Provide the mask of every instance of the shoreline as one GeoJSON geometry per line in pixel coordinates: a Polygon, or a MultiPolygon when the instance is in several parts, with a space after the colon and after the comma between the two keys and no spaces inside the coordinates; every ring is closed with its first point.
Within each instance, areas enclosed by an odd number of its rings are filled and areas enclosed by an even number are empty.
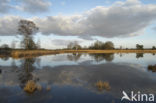
{"type": "Polygon", "coordinates": [[[156,50],[14,50],[12,51],[11,52],[10,57],[16,58],[16,59],[25,57],[28,58],[40,56],[45,55],[57,54],[70,53],[156,53],[156,50]]]}

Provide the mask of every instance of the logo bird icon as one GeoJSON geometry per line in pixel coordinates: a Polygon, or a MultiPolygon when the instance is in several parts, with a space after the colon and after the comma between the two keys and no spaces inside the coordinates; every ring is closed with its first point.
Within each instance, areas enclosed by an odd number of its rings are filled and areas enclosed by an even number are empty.
{"type": "Polygon", "coordinates": [[[123,97],[122,97],[121,101],[124,99],[126,99],[130,101],[130,99],[125,91],[121,92],[123,93],[123,97]]]}

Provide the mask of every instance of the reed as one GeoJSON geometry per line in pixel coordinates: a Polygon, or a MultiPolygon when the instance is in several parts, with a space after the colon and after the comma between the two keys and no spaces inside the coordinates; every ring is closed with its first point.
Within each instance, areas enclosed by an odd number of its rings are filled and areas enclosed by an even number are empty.
{"type": "Polygon", "coordinates": [[[44,55],[54,54],[67,53],[156,53],[156,50],[13,50],[11,53],[11,57],[19,59],[18,58],[26,57],[28,58],[44,55]]]}
{"type": "Polygon", "coordinates": [[[100,90],[101,91],[105,89],[106,90],[110,90],[111,86],[110,88],[109,82],[108,82],[99,81],[95,84],[99,91],[100,90]]]}
{"type": "Polygon", "coordinates": [[[24,92],[25,91],[28,93],[33,93],[37,88],[37,86],[34,81],[30,80],[26,83],[26,84],[24,88],[24,92]]]}

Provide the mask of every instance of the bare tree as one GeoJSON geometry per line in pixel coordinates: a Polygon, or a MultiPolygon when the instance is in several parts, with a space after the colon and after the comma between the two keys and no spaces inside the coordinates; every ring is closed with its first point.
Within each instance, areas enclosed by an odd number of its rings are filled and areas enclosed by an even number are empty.
{"type": "Polygon", "coordinates": [[[136,44],[136,49],[141,50],[145,49],[143,47],[145,46],[138,44],[136,44]]]}
{"type": "Polygon", "coordinates": [[[156,48],[155,46],[152,46],[152,50],[155,50],[156,48]]]}
{"type": "Polygon", "coordinates": [[[102,49],[114,49],[114,44],[110,41],[108,41],[104,43],[100,41],[96,41],[94,44],[89,47],[89,49],[97,49],[95,50],[102,49]]]}
{"type": "Polygon", "coordinates": [[[114,49],[114,44],[110,41],[108,41],[104,43],[104,46],[103,44],[104,49],[109,49],[107,50],[114,49]]]}
{"type": "Polygon", "coordinates": [[[22,35],[29,36],[37,32],[39,28],[38,28],[34,22],[27,20],[20,20],[19,23],[18,29],[18,33],[22,35]]]}
{"type": "Polygon", "coordinates": [[[81,47],[78,43],[77,41],[73,41],[75,42],[70,42],[67,46],[68,49],[72,49],[77,50],[81,49],[81,47]]]}
{"type": "Polygon", "coordinates": [[[18,28],[18,32],[19,34],[24,36],[24,38],[22,42],[20,43],[24,43],[21,45],[26,49],[36,49],[36,45],[33,40],[32,35],[36,33],[37,33],[37,32],[39,29],[34,22],[27,20],[20,20],[19,23],[18,28]]]}

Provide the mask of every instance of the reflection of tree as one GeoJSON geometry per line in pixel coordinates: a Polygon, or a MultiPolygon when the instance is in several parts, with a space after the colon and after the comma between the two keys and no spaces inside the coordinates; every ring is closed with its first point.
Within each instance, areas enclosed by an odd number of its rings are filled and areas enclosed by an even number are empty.
{"type": "Polygon", "coordinates": [[[120,55],[121,58],[123,56],[121,52],[120,55]]]}
{"type": "Polygon", "coordinates": [[[74,53],[70,55],[67,55],[67,58],[71,61],[78,61],[80,59],[81,55],[80,53],[74,53]]]}
{"type": "Polygon", "coordinates": [[[136,58],[142,58],[143,57],[143,53],[136,53],[136,58]]]}
{"type": "Polygon", "coordinates": [[[114,54],[112,53],[108,53],[110,54],[90,54],[90,56],[94,57],[94,59],[98,62],[102,61],[103,60],[109,61],[109,62],[113,60],[114,58],[114,54]]]}
{"type": "Polygon", "coordinates": [[[0,57],[2,60],[6,61],[10,58],[7,56],[2,56],[4,57],[0,57]]]}
{"type": "Polygon", "coordinates": [[[35,63],[35,59],[33,58],[27,58],[29,59],[24,59],[24,60],[21,67],[23,68],[21,71],[20,75],[19,73],[19,79],[21,83],[20,85],[23,89],[25,85],[28,81],[33,79],[33,76],[31,72],[36,68],[32,65],[35,63]]]}
{"type": "Polygon", "coordinates": [[[36,63],[39,68],[40,66],[41,59],[40,58],[36,58],[36,63]]]}
{"type": "MultiPolygon", "coordinates": [[[[37,65],[40,65],[40,59],[34,58],[27,58],[23,60],[22,63],[21,67],[22,69],[19,74],[18,77],[19,75],[20,86],[24,91],[30,94],[34,93],[36,90],[41,91],[42,87],[41,85],[37,83],[39,80],[40,79],[32,75],[33,70],[37,69],[36,68],[34,65],[34,63],[38,62],[37,63],[37,65]]],[[[51,88],[52,87],[48,87],[48,85],[46,89],[48,92],[51,88]]]]}
{"type": "Polygon", "coordinates": [[[156,72],[156,65],[148,65],[148,70],[154,72],[156,72]]]}

